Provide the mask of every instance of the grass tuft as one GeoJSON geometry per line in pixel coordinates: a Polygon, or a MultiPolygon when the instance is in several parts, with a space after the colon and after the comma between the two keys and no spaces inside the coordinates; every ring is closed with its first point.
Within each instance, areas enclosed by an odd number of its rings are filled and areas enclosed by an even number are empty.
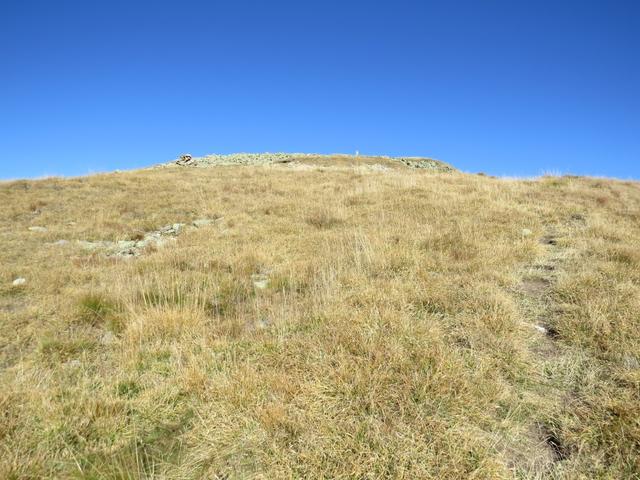
{"type": "Polygon", "coordinates": [[[325,210],[316,210],[305,218],[306,223],[318,229],[328,229],[338,225],[342,223],[341,220],[329,212],[325,210]]]}
{"type": "Polygon", "coordinates": [[[123,328],[124,324],[122,308],[119,304],[110,298],[102,294],[94,293],[89,293],[81,296],[78,302],[78,317],[82,323],[93,326],[102,326],[115,333],[120,332],[123,328]]]}

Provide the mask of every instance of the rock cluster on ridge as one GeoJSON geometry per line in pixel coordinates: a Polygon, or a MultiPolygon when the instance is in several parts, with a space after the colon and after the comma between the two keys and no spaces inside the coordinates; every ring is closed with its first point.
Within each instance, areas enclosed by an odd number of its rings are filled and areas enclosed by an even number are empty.
{"type": "Polygon", "coordinates": [[[215,154],[198,157],[189,157],[187,162],[183,156],[173,163],[181,166],[198,167],[203,167],[233,165],[257,165],[284,164],[317,160],[345,159],[353,161],[355,166],[363,159],[374,160],[378,159],[382,162],[398,162],[410,168],[427,169],[442,172],[449,172],[457,170],[447,163],[434,159],[418,157],[363,156],[339,154],[332,155],[300,153],[238,153],[226,155],[215,154]]]}

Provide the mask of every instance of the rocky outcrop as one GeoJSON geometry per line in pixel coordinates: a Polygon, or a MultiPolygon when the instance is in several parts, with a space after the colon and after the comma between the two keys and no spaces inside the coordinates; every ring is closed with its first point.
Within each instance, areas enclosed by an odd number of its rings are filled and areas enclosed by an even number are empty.
{"type": "Polygon", "coordinates": [[[165,226],[158,230],[149,232],[144,235],[142,239],[134,240],[106,241],[108,240],[90,241],[78,240],[78,244],[87,251],[104,251],[107,256],[127,258],[140,256],[147,247],[161,247],[170,242],[175,241],[177,236],[186,228],[199,228],[213,223],[217,220],[207,219],[199,219],[192,222],[191,226],[181,223],[176,223],[165,226]]]}
{"type": "Polygon", "coordinates": [[[456,171],[453,167],[441,161],[433,159],[417,157],[397,157],[395,159],[412,168],[422,169],[426,169],[442,171],[456,171]]]}
{"type": "Polygon", "coordinates": [[[268,153],[236,153],[238,154],[220,155],[208,155],[191,159],[191,164],[199,166],[232,165],[261,165],[277,163],[288,163],[297,159],[312,156],[308,154],[268,153]]]}
{"type": "Polygon", "coordinates": [[[174,162],[178,165],[185,166],[187,166],[193,164],[193,158],[191,154],[182,154],[179,159],[174,162]]]}
{"type": "MultiPolygon", "coordinates": [[[[341,154],[331,155],[296,153],[235,153],[237,154],[220,155],[216,154],[199,157],[192,157],[188,155],[184,155],[174,163],[183,166],[209,167],[214,166],[249,165],[290,164],[296,165],[304,164],[305,160],[341,158],[353,159],[354,166],[358,166],[363,157],[356,155],[347,155],[341,154]]],[[[410,168],[431,170],[441,172],[452,172],[456,169],[445,163],[434,159],[418,157],[402,157],[370,156],[369,159],[379,159],[385,162],[399,162],[410,168]]]]}

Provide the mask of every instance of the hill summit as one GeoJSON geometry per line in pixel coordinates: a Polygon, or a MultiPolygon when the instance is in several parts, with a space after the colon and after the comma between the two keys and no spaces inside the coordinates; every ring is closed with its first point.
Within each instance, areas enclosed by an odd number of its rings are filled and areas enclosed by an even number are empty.
{"type": "Polygon", "coordinates": [[[73,178],[0,182],[0,478],[269,479],[292,478],[387,479],[638,478],[640,470],[640,185],[636,182],[562,176],[527,179],[503,179],[467,174],[432,159],[281,154],[238,154],[184,159],[154,168],[73,178]]]}
{"type": "Polygon", "coordinates": [[[189,154],[181,155],[179,159],[170,163],[185,166],[202,167],[240,165],[275,165],[292,164],[292,166],[306,165],[336,168],[350,166],[379,167],[383,169],[406,167],[444,172],[451,172],[455,170],[451,165],[435,159],[419,157],[398,157],[336,154],[329,155],[321,154],[287,153],[237,153],[228,155],[215,154],[198,157],[194,157],[189,154]]]}

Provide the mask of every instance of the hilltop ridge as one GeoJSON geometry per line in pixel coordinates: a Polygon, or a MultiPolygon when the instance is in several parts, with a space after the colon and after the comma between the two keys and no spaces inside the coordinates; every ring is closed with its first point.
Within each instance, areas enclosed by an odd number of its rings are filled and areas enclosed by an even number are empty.
{"type": "Polygon", "coordinates": [[[399,168],[406,167],[444,172],[452,172],[457,170],[447,163],[432,158],[407,156],[395,157],[375,155],[325,154],[303,153],[266,153],[213,154],[197,157],[193,157],[188,154],[182,155],[180,159],[175,160],[164,165],[177,164],[183,166],[203,167],[241,165],[281,165],[292,164],[292,166],[307,165],[330,167],[359,166],[377,166],[381,168],[399,168]]]}

